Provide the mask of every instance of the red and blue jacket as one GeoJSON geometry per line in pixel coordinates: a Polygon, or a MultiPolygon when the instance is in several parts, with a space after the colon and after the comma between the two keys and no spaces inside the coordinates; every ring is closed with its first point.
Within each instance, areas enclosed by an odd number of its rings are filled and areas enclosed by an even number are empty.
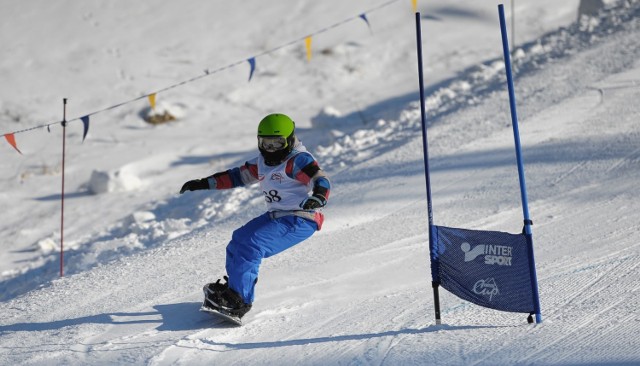
{"type": "MultiPolygon", "coordinates": [[[[281,164],[285,164],[284,171],[287,177],[298,182],[302,185],[311,187],[311,194],[326,204],[330,194],[331,184],[327,176],[312,155],[299,142],[294,149],[281,164]]],[[[261,155],[247,161],[241,166],[211,175],[207,179],[210,189],[230,189],[238,187],[250,185],[260,182],[263,178],[260,169],[261,164],[265,164],[261,160],[261,155]]],[[[314,210],[308,210],[297,209],[284,211],[278,210],[273,215],[282,216],[289,214],[300,216],[315,221],[320,229],[324,218],[321,212],[314,210]]]]}

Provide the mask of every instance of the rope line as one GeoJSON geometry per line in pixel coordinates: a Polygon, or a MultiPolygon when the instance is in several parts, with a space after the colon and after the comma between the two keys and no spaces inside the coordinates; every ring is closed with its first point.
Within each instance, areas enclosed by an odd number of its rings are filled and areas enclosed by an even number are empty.
{"type": "MultiPolygon", "coordinates": [[[[307,35],[281,45],[248,58],[211,70],[205,69],[203,74],[198,75],[191,78],[138,97],[124,101],[114,105],[71,119],[64,121],[66,123],[77,121],[82,119],[88,117],[121,107],[122,106],[128,104],[147,98],[152,95],[162,93],[175,88],[194,82],[198,80],[218,73],[245,63],[251,58],[255,59],[275,52],[282,49],[298,43],[309,37],[324,33],[332,29],[336,28],[354,20],[362,19],[361,15],[374,12],[401,0],[390,0],[375,7],[371,8],[360,14],[343,20],[326,27],[307,35]]],[[[23,133],[39,129],[46,128],[50,131],[50,127],[58,124],[62,125],[63,121],[57,121],[3,134],[1,135],[7,135],[23,133]]]]}

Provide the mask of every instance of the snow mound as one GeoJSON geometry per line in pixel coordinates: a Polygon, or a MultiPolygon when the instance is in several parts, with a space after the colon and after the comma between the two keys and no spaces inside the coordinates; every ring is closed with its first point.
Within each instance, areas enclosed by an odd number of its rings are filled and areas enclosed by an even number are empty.
{"type": "Polygon", "coordinates": [[[89,190],[95,194],[101,194],[113,192],[124,192],[139,189],[143,184],[141,179],[128,169],[124,168],[123,169],[112,171],[102,171],[94,170],[91,175],[89,182],[89,190]]]}

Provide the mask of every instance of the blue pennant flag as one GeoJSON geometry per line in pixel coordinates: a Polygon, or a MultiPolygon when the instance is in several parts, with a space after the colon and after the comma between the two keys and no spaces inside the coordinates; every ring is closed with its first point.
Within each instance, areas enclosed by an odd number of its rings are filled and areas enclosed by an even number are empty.
{"type": "Polygon", "coordinates": [[[534,298],[530,271],[527,236],[523,234],[511,234],[502,232],[470,230],[433,225],[431,234],[435,238],[431,254],[433,279],[450,292],[461,298],[476,304],[498,310],[525,313],[534,311],[534,298]]]}
{"type": "Polygon", "coordinates": [[[251,80],[255,70],[256,65],[255,58],[256,57],[252,57],[247,60],[249,62],[250,66],[250,73],[248,81],[250,81],[251,80]]]}
{"type": "Polygon", "coordinates": [[[365,13],[363,13],[358,16],[365,21],[371,33],[372,33],[372,30],[369,22],[367,18],[365,13]]]}
{"type": "Polygon", "coordinates": [[[89,126],[89,116],[85,116],[81,118],[82,123],[83,122],[84,127],[83,136],[83,143],[85,139],[88,132],[89,126]]]}

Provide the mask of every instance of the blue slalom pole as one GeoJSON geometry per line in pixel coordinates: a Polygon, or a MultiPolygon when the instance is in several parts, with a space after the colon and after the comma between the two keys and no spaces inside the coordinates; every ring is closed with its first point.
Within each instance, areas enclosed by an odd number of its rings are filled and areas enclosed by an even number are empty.
{"type": "Polygon", "coordinates": [[[532,222],[529,215],[527,195],[523,161],[522,157],[520,139],[513,81],[511,60],[510,56],[503,3],[498,6],[502,38],[504,56],[509,96],[511,116],[513,128],[521,195],[524,219],[524,231],[528,244],[528,248],[531,282],[533,297],[536,322],[541,324],[542,320],[539,297],[538,284],[534,258],[532,232],[531,228],[532,222]]]}
{"type": "MultiPolygon", "coordinates": [[[[424,163],[426,182],[429,228],[429,245],[431,256],[435,253],[434,238],[434,227],[432,203],[429,165],[428,148],[427,130],[426,121],[426,112],[424,91],[423,72],[422,46],[420,14],[418,11],[415,15],[416,23],[417,46],[418,68],[420,95],[421,117],[424,163]]],[[[437,263],[432,260],[432,285],[434,297],[435,320],[437,325],[441,325],[441,317],[439,295],[439,287],[440,283],[437,279],[437,263]]]]}

